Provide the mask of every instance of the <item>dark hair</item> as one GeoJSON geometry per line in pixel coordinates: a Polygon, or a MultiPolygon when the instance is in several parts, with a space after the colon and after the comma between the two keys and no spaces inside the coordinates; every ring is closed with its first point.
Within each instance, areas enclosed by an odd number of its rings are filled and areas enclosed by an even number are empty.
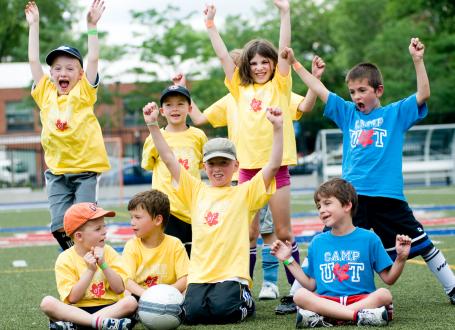
{"type": "Polygon", "coordinates": [[[379,86],[383,84],[383,80],[382,75],[379,69],[375,64],[369,63],[360,63],[353,67],[347,74],[345,80],[347,82],[366,78],[368,80],[368,84],[376,91],[379,86]]]}
{"type": "Polygon", "coordinates": [[[155,189],[150,190],[138,193],[129,201],[128,206],[128,211],[134,210],[140,207],[145,210],[152,218],[158,216],[156,215],[161,215],[163,219],[163,228],[165,228],[169,220],[170,212],[170,204],[169,199],[167,195],[160,191],[155,189]]]}
{"type": "Polygon", "coordinates": [[[246,85],[253,84],[254,81],[251,75],[250,62],[253,57],[257,54],[269,59],[273,62],[272,68],[274,71],[278,61],[278,53],[276,49],[270,41],[263,39],[255,39],[248,42],[243,48],[239,63],[239,72],[241,83],[242,85],[246,85]]]}
{"type": "Polygon", "coordinates": [[[317,205],[321,197],[326,198],[334,197],[340,202],[342,206],[347,206],[350,202],[352,205],[351,212],[351,216],[354,216],[356,214],[358,203],[358,199],[357,194],[354,187],[350,183],[343,179],[339,178],[334,178],[327,181],[320,185],[314,194],[314,201],[317,205]]]}

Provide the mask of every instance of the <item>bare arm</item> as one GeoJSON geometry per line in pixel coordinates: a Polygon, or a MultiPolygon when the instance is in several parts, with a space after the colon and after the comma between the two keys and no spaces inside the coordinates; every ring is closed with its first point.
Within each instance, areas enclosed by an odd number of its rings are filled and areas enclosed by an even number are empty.
{"type": "MultiPolygon", "coordinates": [[[[302,286],[311,291],[314,291],[316,286],[315,280],[307,276],[303,271],[300,266],[297,262],[293,261],[293,262],[286,266],[290,272],[294,275],[295,278],[302,286]]],[[[287,241],[286,244],[279,240],[276,240],[271,247],[271,254],[275,256],[279,260],[282,262],[290,258],[292,249],[291,243],[287,241]]]]}
{"type": "MultiPolygon", "coordinates": [[[[317,95],[313,90],[309,89],[303,101],[299,104],[298,109],[300,111],[304,113],[307,112],[311,112],[314,107],[315,104],[317,99],[317,95]]],[[[316,78],[320,80],[324,71],[325,67],[325,63],[324,62],[320,57],[316,56],[313,58],[312,65],[312,75],[316,77],[316,78]]]]}
{"type": "Polygon", "coordinates": [[[146,290],[135,282],[130,279],[129,278],[126,285],[126,289],[133,294],[140,297],[145,291],[146,290]]]}
{"type": "Polygon", "coordinates": [[[89,82],[93,85],[96,83],[97,74],[98,72],[99,48],[99,42],[97,32],[97,23],[101,17],[105,9],[104,2],[103,0],[94,0],[87,14],[88,45],[88,55],[86,71],[86,76],[89,82]]]}
{"type": "Polygon", "coordinates": [[[187,283],[187,276],[183,276],[180,278],[173,284],[171,285],[173,286],[179,290],[179,291],[183,293],[186,289],[187,283]]]}
{"type": "MultiPolygon", "coordinates": [[[[125,288],[124,283],[122,277],[106,263],[107,268],[103,269],[103,273],[111,288],[115,293],[120,294],[124,292],[125,288]]],[[[105,262],[104,255],[104,247],[94,247],[93,252],[97,262],[97,264],[100,268],[105,262]]]]}
{"type": "Polygon", "coordinates": [[[157,104],[155,102],[151,102],[144,106],[143,111],[144,118],[145,122],[148,127],[153,140],[156,147],[161,158],[166,165],[173,179],[178,183],[180,176],[180,166],[173,153],[171,149],[163,137],[157,122],[159,112],[157,104]]]}
{"type": "Polygon", "coordinates": [[[26,19],[29,26],[28,54],[29,63],[31,71],[34,84],[36,84],[40,81],[44,74],[40,61],[39,56],[39,11],[35,1],[31,1],[26,4],[25,11],[26,19]]]}
{"type": "Polygon", "coordinates": [[[282,113],[280,109],[268,108],[266,115],[268,120],[272,123],[273,127],[273,137],[272,148],[270,158],[268,162],[264,167],[262,171],[264,183],[267,189],[278,171],[281,165],[283,152],[283,124],[282,113]]]}
{"type": "Polygon", "coordinates": [[[414,65],[416,73],[417,87],[417,92],[416,97],[418,106],[420,106],[428,100],[430,96],[430,88],[428,76],[425,67],[423,58],[425,49],[424,44],[420,42],[419,38],[412,38],[409,47],[409,51],[411,55],[414,65]]]}
{"type": "Polygon", "coordinates": [[[70,292],[68,296],[68,300],[70,304],[76,303],[84,297],[85,293],[91,282],[93,277],[97,270],[97,263],[95,255],[93,253],[93,249],[84,255],[84,260],[87,266],[86,270],[81,276],[79,280],[73,287],[70,292]]]}
{"type": "Polygon", "coordinates": [[[394,284],[401,274],[403,270],[408,256],[410,251],[411,243],[411,238],[405,235],[397,235],[396,240],[396,245],[397,257],[391,268],[390,268],[379,273],[379,275],[384,282],[389,285],[394,284]]]}
{"type": "MultiPolygon", "coordinates": [[[[291,26],[290,9],[290,5],[288,0],[274,0],[275,5],[280,11],[280,30],[279,49],[280,51],[287,47],[290,47],[291,39],[291,26]]],[[[290,64],[284,59],[279,56],[278,59],[278,70],[282,76],[288,76],[290,69],[290,64]]]]}
{"type": "Polygon", "coordinates": [[[232,80],[233,75],[235,70],[235,65],[217,29],[213,22],[215,16],[216,10],[215,5],[206,5],[204,12],[206,16],[206,25],[208,34],[214,50],[217,56],[220,60],[224,71],[226,76],[229,81],[232,80]]]}
{"type": "Polygon", "coordinates": [[[327,103],[329,92],[328,90],[320,80],[315,77],[302,66],[295,58],[292,49],[288,47],[281,52],[280,56],[286,59],[288,63],[293,65],[295,70],[304,83],[325,103],[327,103]]]}

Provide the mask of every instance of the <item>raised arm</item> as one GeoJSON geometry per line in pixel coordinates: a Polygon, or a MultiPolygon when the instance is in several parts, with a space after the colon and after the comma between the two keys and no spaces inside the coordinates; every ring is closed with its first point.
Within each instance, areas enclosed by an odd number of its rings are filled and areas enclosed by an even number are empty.
{"type": "Polygon", "coordinates": [[[423,58],[424,56],[424,43],[420,42],[419,38],[412,38],[409,47],[409,51],[411,55],[414,65],[416,73],[417,87],[417,92],[416,96],[417,100],[417,104],[420,106],[428,100],[430,96],[430,88],[428,76],[425,67],[423,58]]]}
{"type": "Polygon", "coordinates": [[[403,270],[408,256],[410,251],[411,245],[411,238],[406,235],[396,235],[396,248],[397,256],[391,268],[390,268],[379,273],[379,275],[384,282],[389,285],[394,284],[401,274],[403,270]]]}
{"type": "Polygon", "coordinates": [[[25,7],[25,13],[27,22],[29,26],[28,56],[29,62],[30,67],[34,84],[37,84],[41,79],[44,74],[41,63],[40,64],[39,53],[39,11],[37,6],[34,1],[29,1],[25,7]]]}
{"type": "Polygon", "coordinates": [[[269,161],[263,168],[263,176],[264,184],[267,189],[278,171],[281,165],[283,153],[283,122],[282,113],[279,108],[268,108],[266,115],[268,120],[272,123],[273,127],[273,137],[272,148],[269,161]]]}
{"type": "MultiPolygon", "coordinates": [[[[288,0],[274,0],[275,6],[279,9],[280,13],[280,28],[279,51],[280,51],[287,47],[290,47],[291,39],[291,26],[290,9],[290,5],[288,0]]],[[[279,56],[278,59],[278,70],[282,76],[287,76],[290,70],[290,66],[288,62],[279,56]]]]}
{"type": "Polygon", "coordinates": [[[295,58],[293,52],[291,48],[287,47],[281,52],[280,56],[288,61],[289,64],[293,66],[294,69],[299,76],[306,85],[326,104],[328,98],[329,92],[328,90],[320,80],[315,77],[304,68],[295,58]]]}
{"type": "Polygon", "coordinates": [[[155,102],[151,102],[143,107],[143,113],[145,122],[148,128],[154,142],[156,148],[157,148],[159,155],[167,167],[173,179],[178,183],[180,175],[180,166],[173,153],[171,149],[163,137],[158,124],[158,120],[159,110],[157,105],[155,102]]]}
{"type": "MultiPolygon", "coordinates": [[[[303,101],[299,104],[298,109],[300,111],[304,113],[307,112],[311,112],[314,107],[315,104],[317,99],[317,95],[313,90],[309,89],[303,101]]],[[[316,77],[316,78],[320,80],[324,71],[325,67],[325,64],[321,57],[316,56],[313,58],[312,65],[312,75],[316,77]]]]}
{"type": "Polygon", "coordinates": [[[97,82],[96,81],[98,71],[99,49],[99,44],[97,28],[97,24],[103,13],[105,9],[104,2],[103,0],[94,0],[87,14],[87,23],[88,45],[88,54],[86,72],[86,76],[89,82],[93,85],[97,82]]]}
{"type": "Polygon", "coordinates": [[[228,80],[232,79],[235,69],[235,64],[230,55],[214,23],[214,19],[216,11],[215,5],[207,5],[204,11],[205,17],[205,22],[207,29],[208,34],[214,50],[218,58],[220,59],[223,69],[228,80]]]}

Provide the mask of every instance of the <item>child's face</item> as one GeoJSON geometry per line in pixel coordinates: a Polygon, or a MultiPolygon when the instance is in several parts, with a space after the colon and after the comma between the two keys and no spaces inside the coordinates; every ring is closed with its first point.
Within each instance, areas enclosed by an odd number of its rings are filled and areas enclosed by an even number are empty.
{"type": "Polygon", "coordinates": [[[350,202],[348,205],[343,206],[339,200],[335,196],[327,197],[319,196],[318,203],[317,201],[316,206],[319,212],[319,217],[323,224],[328,227],[335,228],[344,220],[351,219],[350,214],[351,208],[352,206],[350,202]]]}
{"type": "Polygon", "coordinates": [[[264,57],[258,54],[257,54],[249,61],[250,69],[250,73],[255,83],[262,84],[268,82],[271,78],[273,74],[274,66],[273,68],[274,63],[271,59],[264,57]]]}
{"type": "Polygon", "coordinates": [[[365,114],[369,114],[371,111],[380,106],[380,102],[379,98],[383,95],[383,85],[379,86],[376,90],[371,86],[369,85],[367,77],[363,79],[353,80],[348,81],[347,85],[351,96],[352,101],[355,103],[358,110],[365,114]]]}
{"type": "Polygon", "coordinates": [[[88,250],[93,247],[104,247],[105,243],[107,231],[106,226],[104,221],[104,217],[100,217],[100,218],[88,221],[79,229],[75,233],[79,242],[88,250]]]}
{"type": "Polygon", "coordinates": [[[216,157],[211,159],[210,159],[204,163],[205,170],[207,174],[209,180],[212,186],[217,187],[226,187],[231,186],[232,177],[235,172],[238,168],[238,161],[222,157],[216,157]]]}
{"type": "Polygon", "coordinates": [[[83,73],[83,69],[81,67],[79,62],[76,58],[64,56],[59,56],[55,58],[55,59],[51,67],[50,74],[51,72],[51,78],[57,87],[58,95],[67,95],[73,88],[82,77],[83,73]]]}
{"type": "Polygon", "coordinates": [[[148,212],[143,208],[139,206],[135,209],[129,211],[131,218],[131,224],[133,231],[138,238],[145,238],[149,236],[159,228],[161,228],[161,221],[157,227],[156,218],[152,218],[148,212]]]}
{"type": "Polygon", "coordinates": [[[166,118],[169,125],[181,125],[186,123],[187,114],[191,111],[191,106],[188,102],[188,99],[182,95],[177,94],[175,95],[171,95],[165,98],[163,102],[162,107],[160,110],[161,114],[166,118]]]}

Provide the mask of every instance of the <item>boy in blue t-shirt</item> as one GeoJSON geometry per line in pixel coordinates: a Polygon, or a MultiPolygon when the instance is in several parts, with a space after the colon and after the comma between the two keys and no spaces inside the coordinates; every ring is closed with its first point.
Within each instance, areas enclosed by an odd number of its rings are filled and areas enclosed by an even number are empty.
{"type": "Polygon", "coordinates": [[[323,183],[315,192],[314,197],[321,221],[332,229],[316,236],[309,245],[307,261],[302,268],[291,256],[291,246],[289,242],[284,243],[278,240],[272,245],[272,253],[287,266],[296,279],[303,287],[294,294],[294,301],[299,307],[296,328],[322,326],[329,326],[327,318],[338,321],[352,321],[360,325],[373,325],[380,326],[388,324],[389,319],[386,307],[392,303],[392,296],[389,290],[384,288],[376,289],[374,281],[374,272],[378,273],[382,280],[389,285],[395,283],[402,271],[410,251],[411,239],[405,235],[396,235],[396,247],[397,255],[394,263],[385,250],[378,236],[371,231],[355,227],[352,222],[352,216],[356,211],[358,203],[357,195],[352,185],[344,179],[336,178],[323,183]]]}
{"type": "Polygon", "coordinates": [[[395,235],[401,233],[410,236],[412,240],[410,258],[420,255],[442,285],[452,304],[455,304],[455,276],[441,251],[435,247],[421,225],[415,218],[403,194],[402,154],[405,132],[428,113],[426,102],[430,95],[429,82],[423,59],[424,53],[424,46],[418,38],[412,38],[409,46],[409,50],[416,72],[417,92],[411,96],[382,107],[380,101],[384,88],[380,71],[374,64],[368,63],[358,64],[348,72],[346,79],[352,101],[346,101],[328,90],[319,80],[315,78],[296,61],[291,49],[285,49],[282,54],[288,60],[308,87],[314,90],[326,105],[324,115],[334,121],[343,132],[343,149],[342,176],[354,185],[359,197],[359,206],[357,214],[353,218],[353,225],[367,229],[373,229],[380,238],[386,250],[392,258],[396,258],[395,243],[395,235]]]}

